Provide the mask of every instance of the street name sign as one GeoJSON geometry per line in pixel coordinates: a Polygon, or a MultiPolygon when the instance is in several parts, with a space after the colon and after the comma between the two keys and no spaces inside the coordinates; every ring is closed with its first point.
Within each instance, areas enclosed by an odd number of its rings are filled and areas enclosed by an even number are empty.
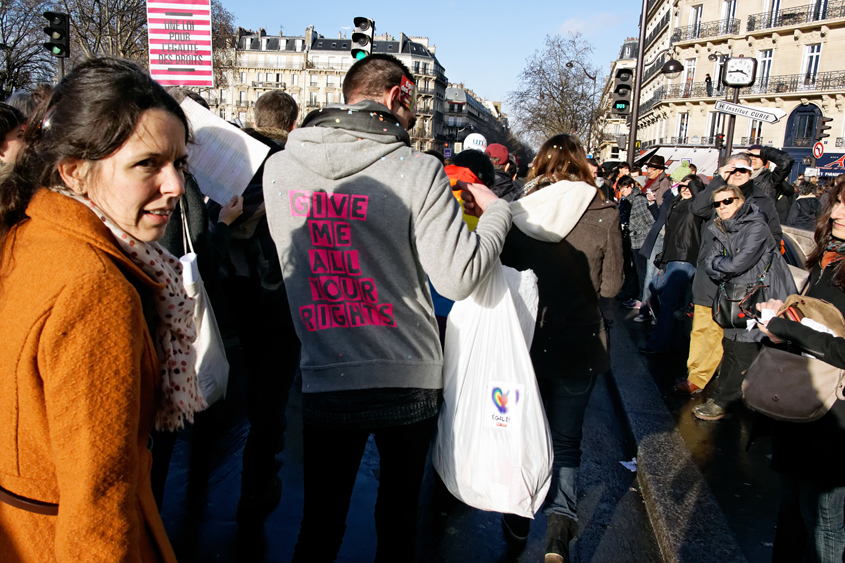
{"type": "Polygon", "coordinates": [[[716,102],[715,109],[717,112],[745,117],[756,120],[763,121],[767,123],[774,123],[778,121],[787,114],[784,110],[777,108],[766,108],[736,104],[722,100],[716,102]]]}
{"type": "Polygon", "coordinates": [[[213,76],[211,34],[211,11],[210,0],[147,0],[150,70],[151,76],[163,85],[214,87],[213,76]]]}

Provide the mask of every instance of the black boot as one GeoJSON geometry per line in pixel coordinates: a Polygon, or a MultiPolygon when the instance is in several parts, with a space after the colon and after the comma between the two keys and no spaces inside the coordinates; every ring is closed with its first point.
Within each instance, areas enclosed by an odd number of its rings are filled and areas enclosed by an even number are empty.
{"type": "Polygon", "coordinates": [[[578,523],[567,516],[556,514],[550,514],[548,518],[546,556],[545,554],[545,563],[570,563],[569,547],[570,541],[576,537],[578,532],[578,523]]]}

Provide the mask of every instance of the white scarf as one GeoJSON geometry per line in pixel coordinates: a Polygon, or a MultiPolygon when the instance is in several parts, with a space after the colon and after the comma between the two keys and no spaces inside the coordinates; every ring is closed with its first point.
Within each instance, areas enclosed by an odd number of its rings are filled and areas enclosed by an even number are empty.
{"type": "Polygon", "coordinates": [[[193,319],[195,303],[185,292],[182,280],[182,267],[179,260],[156,242],[143,242],[126,233],[90,200],[64,189],[64,194],[87,206],[100,218],[113,235],[122,251],[149,277],[165,286],[155,297],[155,306],[160,319],[154,340],[161,365],[162,383],[162,401],[155,418],[156,429],[174,431],[184,427],[186,421],[193,422],[194,413],[207,407],[199,389],[196,372],[196,355],[194,344],[197,335],[193,319]]]}

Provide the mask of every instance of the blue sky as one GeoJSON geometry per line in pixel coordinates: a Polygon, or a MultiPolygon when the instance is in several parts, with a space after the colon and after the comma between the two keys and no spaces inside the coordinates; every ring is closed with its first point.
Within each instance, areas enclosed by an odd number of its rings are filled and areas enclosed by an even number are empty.
{"type": "Polygon", "coordinates": [[[528,0],[483,2],[450,0],[422,3],[414,7],[408,3],[376,1],[362,2],[359,8],[337,0],[318,0],[314,2],[269,2],[265,0],[222,0],[223,5],[236,16],[236,24],[255,31],[262,26],[270,34],[278,34],[282,25],[285,35],[303,35],[306,27],[313,24],[317,32],[327,37],[337,37],[339,30],[348,33],[354,16],[366,16],[375,20],[377,34],[387,33],[397,38],[401,32],[411,36],[427,36],[437,49],[436,55],[451,82],[461,82],[488,99],[505,101],[507,94],[515,88],[517,78],[527,58],[540,48],[546,35],[579,31],[594,45],[593,64],[600,65],[605,75],[609,70],[610,61],[615,59],[625,38],[637,36],[641,3],[630,0],[563,2],[528,0]]]}

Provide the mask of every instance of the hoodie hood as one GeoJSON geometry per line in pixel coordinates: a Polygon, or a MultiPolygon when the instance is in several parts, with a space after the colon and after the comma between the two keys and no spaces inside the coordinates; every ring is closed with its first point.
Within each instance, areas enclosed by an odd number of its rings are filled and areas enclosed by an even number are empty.
{"type": "MultiPolygon", "coordinates": [[[[564,239],[573,229],[598,193],[597,189],[582,181],[572,181],[564,180],[543,188],[511,203],[513,222],[520,230],[532,238],[545,242],[557,243],[564,239]]],[[[607,205],[614,205],[608,201],[607,205]]]]}
{"type": "Polygon", "coordinates": [[[292,130],[285,146],[287,154],[313,173],[331,180],[338,180],[360,172],[377,160],[404,146],[410,146],[410,136],[384,105],[367,100],[354,105],[335,105],[311,112],[304,121],[302,127],[292,130]]]}

